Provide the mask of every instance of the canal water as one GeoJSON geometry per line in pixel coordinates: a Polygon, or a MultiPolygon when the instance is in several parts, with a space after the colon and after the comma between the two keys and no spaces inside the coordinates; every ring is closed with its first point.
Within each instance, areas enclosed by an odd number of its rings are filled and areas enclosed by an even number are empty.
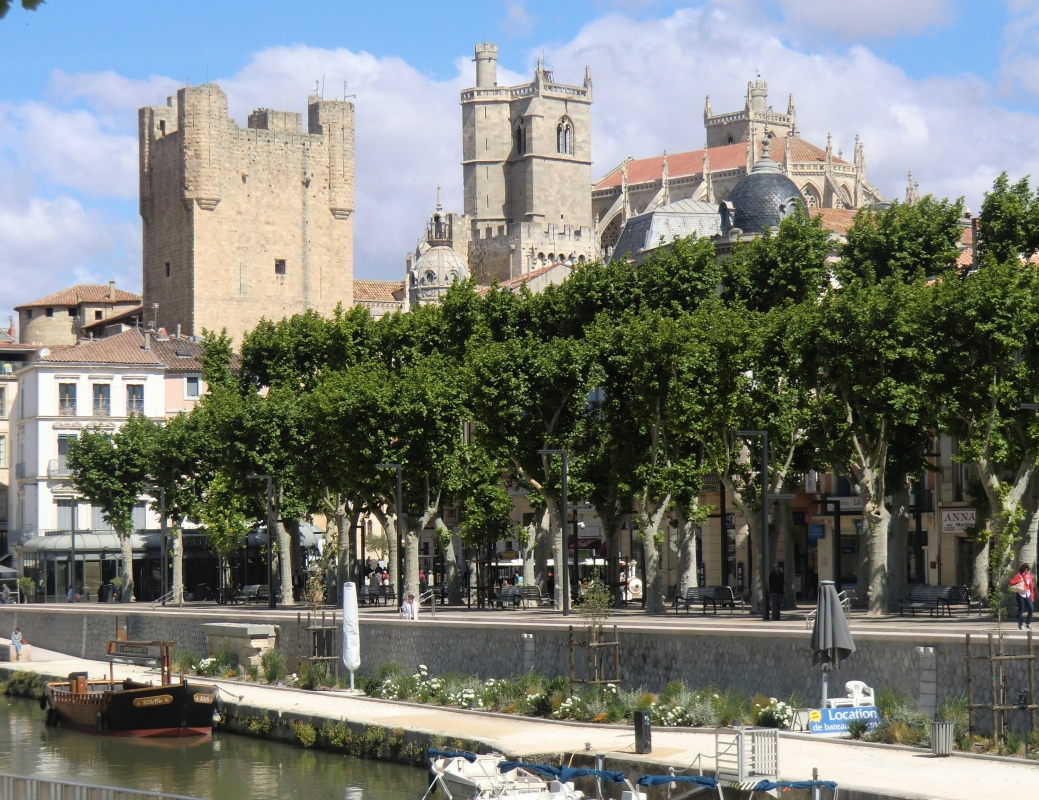
{"type": "Polygon", "coordinates": [[[422,769],[370,761],[226,733],[176,739],[136,739],[93,735],[45,726],[38,702],[0,695],[0,772],[4,773],[188,795],[215,800],[293,800],[297,798],[304,800],[420,800],[428,784],[422,769]]]}

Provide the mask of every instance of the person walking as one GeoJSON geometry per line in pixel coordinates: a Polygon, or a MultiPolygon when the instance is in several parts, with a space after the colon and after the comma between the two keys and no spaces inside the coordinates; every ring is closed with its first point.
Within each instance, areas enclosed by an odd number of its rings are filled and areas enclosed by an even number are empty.
{"type": "Polygon", "coordinates": [[[418,620],[418,604],[414,594],[409,593],[406,600],[402,606],[401,610],[401,614],[404,619],[414,621],[418,620]]]}
{"type": "Polygon", "coordinates": [[[771,619],[775,621],[780,621],[780,610],[782,602],[782,598],[785,591],[785,577],[778,562],[774,566],[768,577],[768,589],[770,597],[771,609],[771,619]]]}
{"type": "Polygon", "coordinates": [[[5,604],[10,604],[11,593],[8,586],[5,582],[2,586],[2,589],[0,589],[0,603],[5,604]]]}
{"type": "Polygon", "coordinates": [[[1018,626],[1021,630],[1025,625],[1030,630],[1034,609],[1035,591],[1034,578],[1030,571],[1030,564],[1022,563],[1017,573],[1009,582],[1009,588],[1016,594],[1018,615],[1018,626]],[[1027,619],[1024,613],[1027,612],[1027,619]]]}

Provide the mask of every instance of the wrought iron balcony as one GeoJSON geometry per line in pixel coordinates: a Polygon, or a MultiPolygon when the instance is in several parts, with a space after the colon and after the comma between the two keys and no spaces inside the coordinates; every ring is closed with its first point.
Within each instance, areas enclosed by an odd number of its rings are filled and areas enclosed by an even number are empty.
{"type": "Polygon", "coordinates": [[[76,416],[77,412],[77,405],[76,400],[63,400],[59,402],[59,416],[76,416]]]}
{"type": "Polygon", "coordinates": [[[93,400],[93,416],[111,416],[111,405],[109,400],[93,400]]]}
{"type": "Polygon", "coordinates": [[[127,415],[136,414],[144,414],[144,400],[129,400],[127,404],[127,415]]]}
{"type": "Polygon", "coordinates": [[[69,473],[66,457],[59,457],[61,458],[49,460],[47,472],[49,478],[67,477],[69,473]]]}

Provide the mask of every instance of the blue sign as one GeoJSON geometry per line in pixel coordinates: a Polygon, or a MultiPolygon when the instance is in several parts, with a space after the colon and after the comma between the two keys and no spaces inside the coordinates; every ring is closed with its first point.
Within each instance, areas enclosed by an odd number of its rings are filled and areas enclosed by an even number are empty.
{"type": "Polygon", "coordinates": [[[808,534],[810,540],[821,540],[825,539],[825,525],[814,523],[808,526],[808,534]]]}
{"type": "Polygon", "coordinates": [[[809,713],[809,732],[813,734],[837,734],[847,732],[851,722],[858,720],[866,720],[869,730],[873,730],[879,725],[880,719],[877,707],[844,707],[840,708],[812,709],[809,713]]]}
{"type": "Polygon", "coordinates": [[[724,520],[724,524],[726,528],[731,528],[735,527],[735,513],[727,513],[724,520]]]}

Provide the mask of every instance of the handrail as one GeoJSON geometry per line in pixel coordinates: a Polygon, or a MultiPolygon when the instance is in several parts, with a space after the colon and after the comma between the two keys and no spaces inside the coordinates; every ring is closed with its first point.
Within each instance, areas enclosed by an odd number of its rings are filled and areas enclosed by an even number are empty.
{"type": "Polygon", "coordinates": [[[83,797],[103,797],[107,800],[200,800],[199,798],[167,793],[159,793],[135,789],[85,784],[69,781],[48,779],[0,773],[0,797],[64,797],[68,796],[83,797]],[[75,790],[72,792],[64,792],[66,788],[75,790]]]}
{"type": "Polygon", "coordinates": [[[431,606],[431,615],[435,617],[436,602],[435,599],[435,588],[430,588],[427,592],[420,594],[418,598],[418,604],[420,607],[424,601],[428,598],[431,606]]]}
{"type": "Polygon", "coordinates": [[[158,605],[162,605],[173,600],[174,592],[173,588],[170,591],[158,598],[153,601],[151,605],[152,609],[155,609],[158,605]]]}
{"type": "MultiPolygon", "coordinates": [[[[838,599],[846,617],[850,617],[850,608],[851,601],[845,590],[838,594],[838,599]]],[[[814,608],[806,614],[806,628],[810,629],[813,625],[817,614],[817,608],[814,608]]]]}

